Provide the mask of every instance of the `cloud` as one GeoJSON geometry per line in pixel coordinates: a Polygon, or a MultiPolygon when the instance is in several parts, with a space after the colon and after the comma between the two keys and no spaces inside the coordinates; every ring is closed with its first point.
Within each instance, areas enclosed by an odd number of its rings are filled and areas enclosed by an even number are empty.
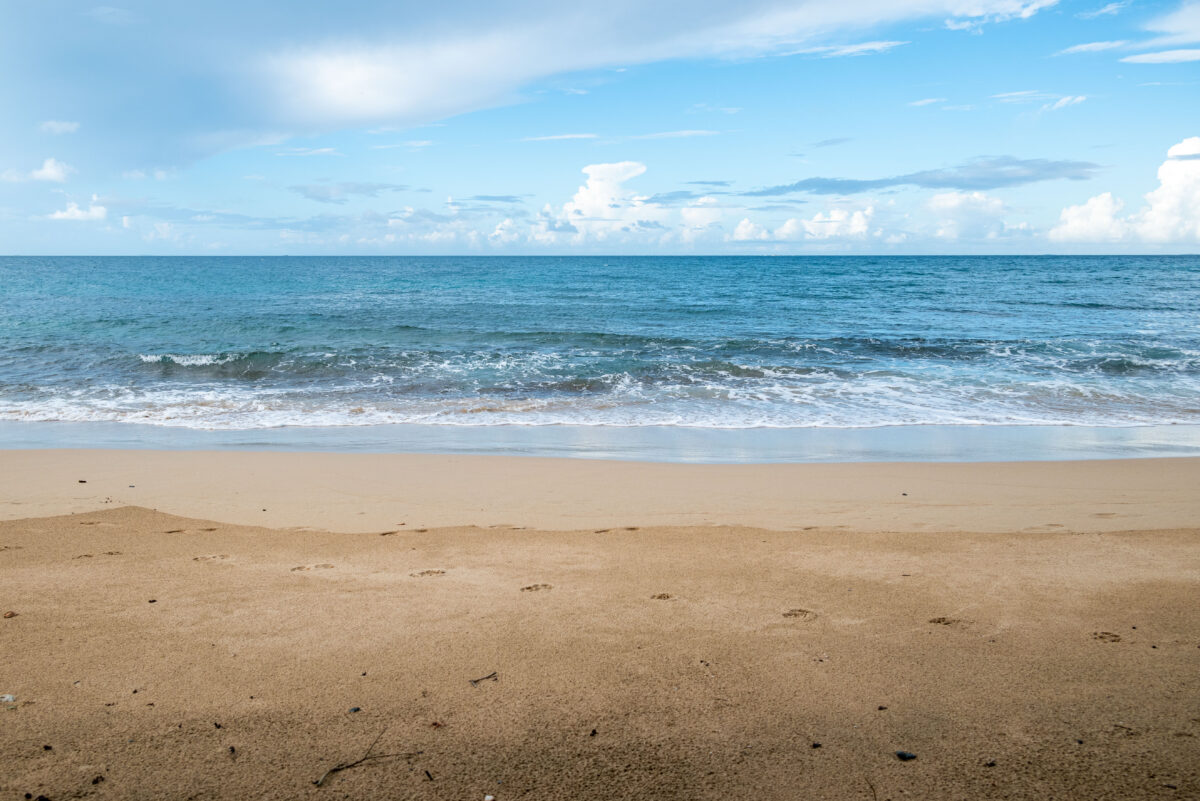
{"type": "Polygon", "coordinates": [[[825,58],[870,55],[885,52],[896,47],[911,43],[906,41],[871,41],[846,45],[812,47],[794,51],[795,54],[815,54],[825,58]]]}
{"type": "Polygon", "coordinates": [[[558,218],[576,227],[575,241],[587,239],[603,240],[624,233],[653,230],[653,226],[666,220],[669,210],[624,186],[627,182],[645,173],[647,167],[640,162],[626,161],[622,162],[588,165],[581,170],[587,177],[585,184],[580,187],[570,201],[564,204],[558,218]]]}
{"type": "Polygon", "coordinates": [[[340,182],[336,183],[321,183],[289,186],[288,189],[310,200],[326,203],[342,204],[355,195],[374,198],[379,196],[383,192],[392,192],[405,191],[410,188],[405,185],[382,183],[340,182]]]}
{"type": "Polygon", "coordinates": [[[682,223],[681,239],[685,242],[693,242],[708,230],[718,228],[724,212],[715,197],[706,196],[697,199],[687,206],[679,210],[682,223]]]}
{"type": "Polygon", "coordinates": [[[821,148],[839,145],[853,141],[853,137],[838,137],[836,138],[831,138],[818,141],[811,144],[812,147],[821,148]]]}
{"type": "Polygon", "coordinates": [[[108,6],[96,6],[84,13],[94,20],[102,23],[121,26],[130,25],[137,21],[136,15],[125,9],[108,6]]]}
{"type": "Polygon", "coordinates": [[[1103,16],[1115,15],[1130,4],[1132,0],[1122,0],[1119,2],[1111,2],[1104,6],[1094,10],[1085,12],[1080,12],[1076,16],[1083,19],[1092,19],[1103,16]]]}
{"type": "Polygon", "coordinates": [[[829,57],[875,54],[903,44],[893,40],[828,45],[830,37],[907,21],[942,17],[971,26],[1030,16],[1057,0],[875,0],[811,0],[798,4],[773,0],[747,0],[738,4],[711,1],[663,0],[648,14],[643,3],[619,0],[589,7],[585,13],[570,5],[499,0],[466,17],[448,8],[455,24],[433,11],[430,18],[406,20],[404,32],[381,30],[370,42],[332,34],[327,40],[265,48],[250,79],[274,117],[327,129],[360,123],[415,124],[515,101],[522,86],[554,75],[678,59],[806,52],[829,57]]]}
{"type": "Polygon", "coordinates": [[[783,195],[798,192],[807,192],[817,194],[852,194],[884,188],[908,185],[935,189],[989,190],[1057,179],[1088,180],[1100,166],[1089,162],[1064,160],[1020,159],[1010,156],[979,157],[954,167],[915,172],[893,177],[877,179],[809,178],[793,183],[742,193],[747,196],[760,197],[783,195]]]}
{"type": "Polygon", "coordinates": [[[466,198],[472,201],[490,203],[498,203],[513,204],[520,203],[524,200],[520,196],[514,195],[477,195],[466,198]]]}
{"type": "Polygon", "coordinates": [[[532,137],[523,138],[521,141],[533,142],[538,141],[552,141],[569,140],[592,139],[597,138],[597,134],[591,133],[570,133],[568,134],[562,134],[532,137]]]}
{"type": "Polygon", "coordinates": [[[688,185],[692,185],[710,187],[726,188],[732,185],[733,182],[728,180],[696,180],[684,182],[688,185]]]}
{"type": "Polygon", "coordinates": [[[53,158],[46,158],[41,167],[33,170],[29,174],[29,180],[63,183],[67,180],[68,175],[75,172],[74,168],[53,158]]]}
{"type": "Polygon", "coordinates": [[[1056,111],[1070,106],[1079,104],[1087,100],[1087,96],[1064,96],[1053,102],[1047,104],[1042,107],[1042,111],[1056,111]]]}
{"type": "Polygon", "coordinates": [[[1074,45],[1059,51],[1054,55],[1066,55],[1097,52],[1121,48],[1129,44],[1127,40],[1118,40],[1114,41],[1098,41],[1074,45]]]}
{"type": "Polygon", "coordinates": [[[859,210],[835,209],[825,213],[819,213],[808,219],[789,219],[773,232],[773,238],[782,241],[794,241],[804,239],[863,238],[868,234],[870,221],[875,211],[871,205],[859,210]]]}
{"type": "Polygon", "coordinates": [[[343,154],[331,147],[312,148],[298,147],[293,147],[276,153],[277,156],[295,156],[299,157],[320,156],[343,156],[343,154]]]}
{"type": "Polygon", "coordinates": [[[97,204],[98,197],[94,196],[88,209],[83,209],[75,202],[68,202],[66,209],[54,212],[48,215],[48,219],[59,220],[82,221],[96,221],[105,219],[107,215],[107,208],[97,204]]]}
{"type": "Polygon", "coordinates": [[[935,98],[926,98],[910,102],[908,105],[917,107],[946,102],[948,98],[942,97],[935,98]]]}
{"type": "Polygon", "coordinates": [[[1148,64],[1177,63],[1200,61],[1200,49],[1177,49],[1172,50],[1141,54],[1129,56],[1121,59],[1122,62],[1148,64]]]}
{"type": "Polygon", "coordinates": [[[1007,229],[1001,217],[1007,212],[1007,207],[1000,199],[989,196],[982,192],[952,192],[936,194],[926,204],[938,221],[934,235],[940,239],[957,240],[961,238],[974,239],[995,239],[1007,229]]]}
{"type": "Polygon", "coordinates": [[[1123,203],[1109,192],[1092,197],[1083,204],[1064,208],[1061,213],[1059,223],[1047,234],[1052,241],[1111,242],[1125,240],[1159,243],[1181,243],[1200,242],[1200,137],[1189,137],[1167,150],[1167,158],[1158,169],[1159,186],[1145,196],[1146,205],[1134,214],[1122,216],[1123,203]]]}
{"type": "Polygon", "coordinates": [[[701,137],[718,135],[720,132],[708,130],[678,130],[629,136],[628,139],[643,140],[701,137]]]}
{"type": "Polygon", "coordinates": [[[80,122],[72,121],[46,120],[40,124],[39,129],[43,132],[58,135],[73,133],[77,132],[80,126],[80,122]]]}
{"type": "Polygon", "coordinates": [[[1200,0],[1185,0],[1174,12],[1155,18],[1145,25],[1146,30],[1158,33],[1157,37],[1144,44],[1148,46],[1167,46],[1200,42],[1200,0]]]}
{"type": "Polygon", "coordinates": [[[762,226],[753,222],[748,218],[744,218],[737,224],[731,237],[732,241],[754,241],[769,240],[771,237],[769,232],[762,226]]]}

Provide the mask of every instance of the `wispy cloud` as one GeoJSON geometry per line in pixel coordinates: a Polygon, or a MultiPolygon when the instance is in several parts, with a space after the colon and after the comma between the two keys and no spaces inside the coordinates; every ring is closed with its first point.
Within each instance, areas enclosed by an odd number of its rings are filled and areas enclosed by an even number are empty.
{"type": "Polygon", "coordinates": [[[294,156],[298,157],[319,156],[342,156],[345,155],[339,152],[334,148],[330,147],[313,148],[294,147],[276,153],[277,156],[294,156]]]}
{"type": "Polygon", "coordinates": [[[779,196],[799,192],[818,194],[854,194],[867,191],[907,185],[935,189],[987,190],[1015,186],[1056,179],[1085,180],[1093,177],[1100,165],[1079,161],[1035,159],[1020,159],[1010,156],[996,156],[979,158],[953,167],[921,171],[881,179],[855,179],[814,177],[787,184],[746,192],[744,196],[757,197],[779,196]]]}
{"type": "Polygon", "coordinates": [[[811,146],[817,148],[822,148],[834,146],[854,141],[852,137],[838,137],[836,138],[830,138],[811,143],[811,146]]]}
{"type": "Polygon", "coordinates": [[[696,180],[684,182],[688,185],[704,186],[708,187],[723,188],[731,186],[733,182],[728,180],[696,180]]]}
{"type": "Polygon", "coordinates": [[[73,133],[77,132],[80,126],[80,122],[72,121],[46,120],[40,124],[39,128],[42,132],[57,135],[73,133]]]}
{"type": "Polygon", "coordinates": [[[849,57],[871,55],[885,52],[899,46],[909,44],[909,41],[870,41],[860,43],[841,45],[831,45],[814,47],[791,51],[795,54],[809,54],[818,55],[824,58],[849,57]]]}
{"type": "Polygon", "coordinates": [[[1121,48],[1129,44],[1127,40],[1118,40],[1114,41],[1100,41],[1080,44],[1069,47],[1059,51],[1054,55],[1069,55],[1074,54],[1098,52],[1121,48]]]}
{"type": "Polygon", "coordinates": [[[569,133],[565,134],[547,135],[543,136],[525,137],[521,141],[533,142],[544,141],[581,140],[590,139],[594,139],[599,136],[594,133],[569,133]]]}
{"type": "Polygon", "coordinates": [[[674,131],[659,132],[629,136],[628,139],[645,140],[698,137],[719,135],[719,131],[705,130],[678,130],[674,131]]]}
{"type": "Polygon", "coordinates": [[[925,106],[933,104],[946,102],[948,98],[942,97],[935,98],[926,98],[910,102],[908,105],[918,107],[925,106]]]}
{"type": "Polygon", "coordinates": [[[310,200],[324,203],[343,204],[352,196],[377,197],[384,192],[397,192],[409,189],[408,185],[362,182],[339,182],[335,183],[320,183],[290,186],[288,189],[310,200]]]}
{"type": "Polygon", "coordinates": [[[1200,61],[1200,49],[1179,49],[1127,56],[1120,61],[1131,63],[1150,64],[1179,63],[1200,61]]]}
{"type": "Polygon", "coordinates": [[[1104,6],[1094,10],[1078,13],[1076,16],[1082,19],[1092,19],[1103,16],[1115,15],[1131,4],[1131,0],[1122,0],[1119,2],[1111,2],[1104,6]]]}
{"type": "Polygon", "coordinates": [[[1060,98],[1052,103],[1048,103],[1042,107],[1042,111],[1055,111],[1084,102],[1088,97],[1080,95],[1078,96],[1065,96],[1060,98]]]}

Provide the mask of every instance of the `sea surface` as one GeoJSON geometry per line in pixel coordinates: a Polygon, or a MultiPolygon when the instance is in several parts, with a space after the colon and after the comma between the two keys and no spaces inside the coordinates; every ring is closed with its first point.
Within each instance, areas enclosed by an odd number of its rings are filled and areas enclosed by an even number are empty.
{"type": "Polygon", "coordinates": [[[1200,425],[1200,257],[849,257],[516,257],[376,258],[0,257],[0,423],[83,422],[226,431],[406,424],[465,427],[637,427],[738,430],[950,426],[1152,427],[1200,425]]]}

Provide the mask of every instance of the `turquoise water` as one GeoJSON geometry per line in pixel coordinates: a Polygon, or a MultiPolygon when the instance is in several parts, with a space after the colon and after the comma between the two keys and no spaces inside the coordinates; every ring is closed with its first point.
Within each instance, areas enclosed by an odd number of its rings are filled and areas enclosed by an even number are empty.
{"type": "Polygon", "coordinates": [[[396,258],[68,258],[0,257],[0,423],[95,422],[224,431],[373,425],[633,427],[708,429],[797,429],[896,426],[1060,426],[1129,427],[1200,424],[1200,257],[396,258]]]}

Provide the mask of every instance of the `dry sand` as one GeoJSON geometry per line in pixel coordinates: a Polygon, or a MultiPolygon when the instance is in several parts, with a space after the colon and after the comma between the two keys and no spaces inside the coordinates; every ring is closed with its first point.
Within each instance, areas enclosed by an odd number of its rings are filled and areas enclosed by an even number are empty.
{"type": "Polygon", "coordinates": [[[1200,461],[1184,460],[1007,465],[829,465],[701,467],[486,458],[59,451],[0,452],[0,610],[18,613],[0,620],[0,692],[17,696],[0,710],[0,798],[145,798],[694,799],[1200,798],[1200,461]],[[329,768],[361,758],[374,742],[373,758],[313,785],[329,768]]]}

